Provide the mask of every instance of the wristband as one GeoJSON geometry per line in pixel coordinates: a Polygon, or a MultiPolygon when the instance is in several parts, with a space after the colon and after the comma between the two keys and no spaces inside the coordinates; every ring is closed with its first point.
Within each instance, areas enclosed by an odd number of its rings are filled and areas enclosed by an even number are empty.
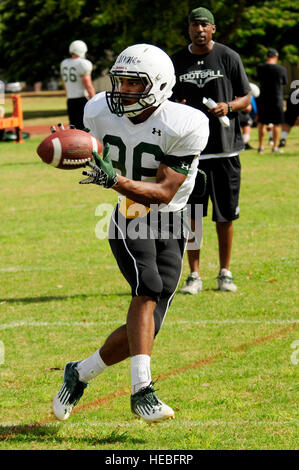
{"type": "Polygon", "coordinates": [[[231,104],[228,102],[227,103],[228,107],[228,113],[234,112],[233,111],[231,104]]]}

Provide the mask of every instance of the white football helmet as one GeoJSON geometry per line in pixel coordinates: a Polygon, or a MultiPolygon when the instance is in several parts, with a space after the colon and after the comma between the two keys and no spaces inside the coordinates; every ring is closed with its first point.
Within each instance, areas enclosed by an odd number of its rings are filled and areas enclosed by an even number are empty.
{"type": "Polygon", "coordinates": [[[260,93],[260,89],[257,85],[253,83],[249,83],[251,90],[251,92],[254,98],[255,98],[259,97],[260,93]]]}
{"type": "Polygon", "coordinates": [[[87,46],[84,41],[79,40],[75,40],[70,44],[69,49],[70,54],[75,54],[82,58],[84,58],[86,53],[87,53],[87,46]]]}
{"type": "Polygon", "coordinates": [[[109,74],[112,85],[112,91],[106,93],[106,98],[108,106],[111,112],[120,116],[125,115],[129,117],[133,117],[143,112],[143,110],[152,106],[157,106],[170,97],[172,93],[172,89],[176,81],[174,67],[170,57],[162,50],[155,46],[147,44],[136,44],[125,49],[117,58],[115,63],[112,67],[109,74]],[[121,92],[120,78],[139,79],[144,84],[144,91],[137,93],[121,92]],[[136,98],[136,102],[128,106],[123,105],[122,98],[132,98],[136,98]]]}

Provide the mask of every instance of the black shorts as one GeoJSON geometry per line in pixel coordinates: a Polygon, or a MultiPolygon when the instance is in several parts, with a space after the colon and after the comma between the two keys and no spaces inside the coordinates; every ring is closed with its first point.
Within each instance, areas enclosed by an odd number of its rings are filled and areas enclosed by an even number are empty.
{"type": "Polygon", "coordinates": [[[289,97],[287,101],[287,107],[284,116],[284,123],[288,124],[291,127],[293,127],[299,115],[299,103],[296,104],[292,103],[290,97],[289,97]]]}
{"type": "Polygon", "coordinates": [[[69,123],[77,128],[82,130],[84,129],[83,118],[84,108],[88,100],[84,97],[80,98],[76,98],[68,99],[67,102],[67,107],[69,119],[69,123]]]}
{"type": "Polygon", "coordinates": [[[195,204],[203,204],[203,217],[207,216],[208,204],[209,197],[211,198],[213,209],[212,220],[216,222],[227,222],[235,220],[239,217],[239,197],[241,177],[241,166],[239,156],[227,157],[212,158],[205,160],[199,160],[198,168],[204,171],[207,176],[207,184],[204,196],[198,196],[201,189],[197,187],[197,183],[200,182],[200,178],[196,178],[195,186],[191,195],[188,201],[191,207],[191,218],[194,218],[195,204]]]}
{"type": "Polygon", "coordinates": [[[132,297],[139,296],[151,296],[157,303],[154,313],[155,327],[155,336],[162,325],[164,318],[177,288],[181,275],[183,259],[186,243],[182,212],[172,213],[150,212],[144,218],[126,219],[119,211],[119,205],[117,205],[112,215],[109,228],[109,243],[120,270],[131,287],[132,297]]]}
{"type": "Polygon", "coordinates": [[[266,125],[271,123],[275,125],[283,124],[284,118],[283,103],[271,102],[265,102],[258,99],[257,98],[258,118],[258,122],[266,125]]]}
{"type": "Polygon", "coordinates": [[[237,114],[239,115],[239,119],[240,127],[242,128],[247,126],[251,126],[252,124],[252,120],[249,113],[238,112],[240,113],[237,114]]]}

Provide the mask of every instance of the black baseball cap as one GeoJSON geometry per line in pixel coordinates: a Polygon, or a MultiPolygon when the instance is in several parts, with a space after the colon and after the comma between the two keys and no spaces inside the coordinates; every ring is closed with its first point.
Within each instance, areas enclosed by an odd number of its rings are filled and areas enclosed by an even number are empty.
{"type": "Polygon", "coordinates": [[[267,53],[267,57],[270,58],[276,57],[277,56],[278,58],[279,54],[278,51],[276,49],[272,48],[270,48],[267,53]]]}
{"type": "Polygon", "coordinates": [[[196,21],[202,21],[210,23],[214,25],[215,23],[213,14],[207,9],[202,7],[200,7],[195,9],[194,9],[190,12],[189,17],[189,22],[196,21]]]}

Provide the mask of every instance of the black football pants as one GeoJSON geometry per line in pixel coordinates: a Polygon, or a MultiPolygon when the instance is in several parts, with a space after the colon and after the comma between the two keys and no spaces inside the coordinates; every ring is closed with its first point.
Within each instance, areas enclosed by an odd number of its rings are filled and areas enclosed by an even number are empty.
{"type": "Polygon", "coordinates": [[[132,296],[151,296],[157,303],[154,313],[155,336],[161,327],[170,304],[173,298],[181,276],[183,258],[186,245],[182,212],[171,213],[151,212],[144,218],[127,219],[121,214],[116,206],[111,218],[109,230],[109,243],[120,270],[125,278],[131,286],[132,296]]]}

